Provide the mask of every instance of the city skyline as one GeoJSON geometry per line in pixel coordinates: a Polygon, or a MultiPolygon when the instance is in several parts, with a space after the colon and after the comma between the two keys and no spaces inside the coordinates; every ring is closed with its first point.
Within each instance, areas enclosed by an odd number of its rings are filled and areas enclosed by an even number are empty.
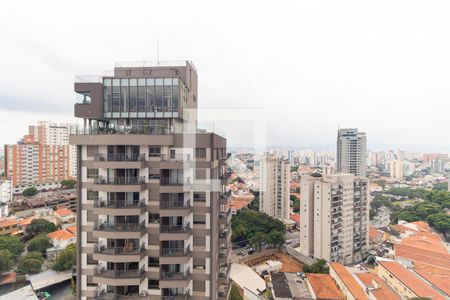
{"type": "MultiPolygon", "coordinates": [[[[177,10],[171,10],[173,21],[168,24],[162,14],[155,14],[147,19],[146,12],[151,10],[164,11],[170,10],[170,4],[139,5],[142,9],[111,7],[110,15],[134,15],[128,20],[129,26],[119,26],[111,17],[101,13],[103,6],[97,5],[86,11],[82,5],[70,5],[56,14],[44,22],[40,22],[42,14],[32,14],[34,4],[44,8],[47,3],[32,4],[28,13],[15,4],[7,4],[5,10],[10,12],[1,19],[5,42],[1,60],[3,69],[0,79],[1,119],[0,129],[4,133],[0,138],[0,144],[13,143],[26,124],[41,120],[50,120],[58,122],[74,122],[69,108],[74,101],[74,95],[70,92],[74,75],[98,72],[121,60],[156,60],[158,39],[160,60],[184,58],[193,60],[200,71],[199,80],[202,97],[201,108],[264,108],[269,112],[267,122],[268,146],[276,146],[333,148],[335,132],[338,127],[358,127],[369,134],[368,148],[410,148],[418,146],[432,150],[450,151],[450,137],[440,134],[441,129],[450,126],[447,118],[450,74],[449,41],[440,37],[445,36],[450,25],[445,13],[449,7],[447,2],[437,2],[432,6],[423,6],[414,1],[382,2],[376,6],[352,1],[349,2],[305,3],[297,4],[287,11],[284,7],[258,3],[258,10],[252,10],[252,3],[203,4],[200,9],[179,1],[177,10]],[[102,35],[89,27],[92,20],[100,21],[102,35]],[[121,43],[109,44],[117,34],[121,39],[121,43]],[[233,95],[226,93],[226,86],[233,86],[233,95]],[[18,70],[28,70],[26,79],[18,70]],[[79,22],[81,15],[88,22],[79,22]],[[132,42],[139,47],[129,47],[132,42]],[[212,18],[219,12],[220,17],[212,18]]],[[[245,145],[246,141],[233,131],[230,147],[245,145]]]]}

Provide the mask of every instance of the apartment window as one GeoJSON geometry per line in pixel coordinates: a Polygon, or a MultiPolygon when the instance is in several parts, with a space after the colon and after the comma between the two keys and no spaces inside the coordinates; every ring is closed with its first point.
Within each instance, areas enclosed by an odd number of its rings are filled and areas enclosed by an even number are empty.
{"type": "Polygon", "coordinates": [[[97,178],[99,175],[99,171],[98,169],[94,169],[88,168],[87,171],[87,178],[97,178]]]}
{"type": "Polygon", "coordinates": [[[87,190],[87,200],[94,200],[98,199],[99,192],[97,191],[87,190]]]}
{"type": "Polygon", "coordinates": [[[159,280],[149,279],[148,282],[148,289],[158,289],[159,287],[159,280]]]}
{"type": "Polygon", "coordinates": [[[206,148],[196,148],[196,158],[206,158],[206,148]]]}
{"type": "Polygon", "coordinates": [[[151,267],[159,267],[159,258],[157,257],[149,257],[148,260],[148,266],[151,267]]]}
{"type": "Polygon", "coordinates": [[[149,157],[160,157],[161,155],[161,148],[159,147],[149,147],[149,157]]]}

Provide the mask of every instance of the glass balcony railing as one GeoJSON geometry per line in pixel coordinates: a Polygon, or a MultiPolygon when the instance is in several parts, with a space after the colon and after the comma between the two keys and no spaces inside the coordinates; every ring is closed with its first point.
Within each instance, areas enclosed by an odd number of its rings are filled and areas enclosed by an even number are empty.
{"type": "Polygon", "coordinates": [[[161,271],[160,276],[161,276],[161,280],[185,280],[189,278],[190,274],[189,270],[188,270],[184,272],[163,271],[161,271]]]}
{"type": "Polygon", "coordinates": [[[97,275],[102,276],[100,277],[117,278],[139,278],[144,275],[145,271],[144,267],[139,268],[141,269],[125,270],[115,270],[101,269],[97,270],[97,275]]]}
{"type": "Polygon", "coordinates": [[[99,153],[94,156],[94,157],[96,161],[114,161],[118,162],[125,161],[125,162],[130,161],[130,162],[135,161],[145,161],[145,154],[141,153],[113,153],[103,154],[99,153]]]}
{"type": "Polygon", "coordinates": [[[189,200],[185,202],[181,201],[173,201],[168,200],[164,201],[161,201],[160,204],[160,208],[163,209],[188,209],[191,207],[190,202],[189,200]]]}
{"type": "Polygon", "coordinates": [[[145,224],[146,223],[143,222],[139,223],[117,223],[113,224],[105,223],[95,223],[94,229],[101,231],[112,231],[133,232],[138,232],[144,229],[145,228],[145,224]]]}
{"type": "Polygon", "coordinates": [[[70,134],[75,135],[106,135],[129,134],[139,134],[158,135],[162,135],[171,134],[175,132],[166,126],[150,125],[109,125],[107,126],[88,126],[84,127],[80,126],[75,126],[70,130],[70,134]]]}
{"type": "Polygon", "coordinates": [[[145,244],[140,244],[142,245],[138,247],[131,244],[131,246],[127,245],[126,245],[122,247],[106,247],[104,246],[100,247],[96,247],[94,250],[95,253],[110,255],[135,255],[140,254],[145,252],[145,244]]]}
{"type": "Polygon", "coordinates": [[[110,184],[125,185],[129,185],[144,184],[145,182],[145,176],[135,177],[106,177],[101,176],[94,178],[94,183],[97,184],[110,184]]]}
{"type": "Polygon", "coordinates": [[[104,200],[100,199],[94,201],[94,207],[113,208],[135,208],[144,207],[145,205],[145,199],[128,201],[130,200],[104,200]]]}
{"type": "Polygon", "coordinates": [[[186,233],[190,231],[191,230],[190,225],[189,223],[185,225],[160,225],[160,232],[163,233],[186,233]]]}
{"type": "Polygon", "coordinates": [[[177,257],[186,256],[190,254],[190,248],[188,247],[184,248],[162,248],[161,251],[161,256],[166,257],[177,257]]]}

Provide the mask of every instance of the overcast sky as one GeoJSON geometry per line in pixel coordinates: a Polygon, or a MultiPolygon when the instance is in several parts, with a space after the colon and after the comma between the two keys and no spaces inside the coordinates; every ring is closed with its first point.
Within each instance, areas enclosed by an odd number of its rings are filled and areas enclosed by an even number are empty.
{"type": "MultiPolygon", "coordinates": [[[[156,60],[157,39],[160,40],[160,60],[187,59],[194,61],[199,73],[199,106],[210,108],[267,109],[268,144],[274,146],[291,146],[317,148],[334,147],[337,127],[357,127],[368,133],[369,148],[412,147],[450,151],[450,1],[220,1],[148,1],[39,1],[5,1],[0,11],[0,143],[14,143],[26,130],[26,126],[39,120],[73,121],[73,80],[75,75],[94,74],[111,69],[116,61],[156,60]]],[[[246,134],[227,133],[231,146],[245,145],[246,134]]]]}

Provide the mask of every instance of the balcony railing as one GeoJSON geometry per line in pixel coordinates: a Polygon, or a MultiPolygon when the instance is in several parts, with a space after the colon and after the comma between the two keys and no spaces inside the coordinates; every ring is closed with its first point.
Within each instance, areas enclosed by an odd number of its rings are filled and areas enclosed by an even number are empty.
{"type": "Polygon", "coordinates": [[[183,201],[173,201],[170,200],[166,201],[161,201],[160,204],[160,208],[163,209],[188,209],[191,207],[190,202],[189,200],[185,202],[183,201]]]}
{"type": "Polygon", "coordinates": [[[192,155],[190,154],[180,154],[170,155],[162,154],[161,157],[161,161],[172,162],[176,162],[191,161],[192,159],[192,155]]]}
{"type": "Polygon", "coordinates": [[[104,277],[113,278],[139,278],[145,274],[145,268],[141,266],[141,269],[129,270],[118,270],[98,269],[97,271],[97,275],[104,277]]]}
{"type": "Polygon", "coordinates": [[[107,155],[99,153],[94,156],[95,161],[126,161],[124,162],[130,161],[128,162],[137,161],[145,161],[145,154],[141,153],[108,153],[107,155]]]}
{"type": "Polygon", "coordinates": [[[126,245],[122,247],[104,247],[106,246],[99,247],[95,247],[94,251],[95,253],[111,255],[127,255],[140,254],[145,252],[145,244],[141,244],[141,246],[140,247],[136,247],[134,246],[130,247],[126,245]]]}
{"type": "Polygon", "coordinates": [[[161,251],[161,256],[166,257],[177,257],[186,256],[190,254],[190,248],[188,247],[184,248],[162,248],[161,251]]]}
{"type": "Polygon", "coordinates": [[[145,182],[145,176],[137,177],[106,177],[101,176],[94,178],[94,183],[97,184],[112,184],[125,185],[129,185],[144,184],[145,182]]]}
{"type": "Polygon", "coordinates": [[[129,201],[130,200],[105,200],[99,199],[101,200],[95,200],[94,203],[94,207],[111,208],[136,208],[145,207],[145,199],[129,201]]]}
{"type": "Polygon", "coordinates": [[[138,134],[159,135],[163,135],[175,133],[171,129],[166,126],[144,125],[110,125],[108,126],[86,126],[88,127],[75,126],[70,130],[70,134],[75,135],[106,135],[129,134],[138,134]]]}
{"type": "Polygon", "coordinates": [[[143,222],[139,223],[117,223],[113,224],[103,223],[95,223],[95,229],[101,231],[112,231],[133,232],[138,232],[144,229],[145,228],[145,224],[146,223],[143,222]]]}
{"type": "Polygon", "coordinates": [[[187,271],[183,272],[177,272],[165,271],[161,271],[160,276],[161,276],[161,280],[185,280],[189,278],[190,274],[189,269],[187,271]]]}
{"type": "Polygon", "coordinates": [[[219,238],[226,238],[230,232],[230,230],[226,229],[222,229],[219,233],[219,238]]]}
{"type": "Polygon", "coordinates": [[[189,294],[181,294],[179,295],[163,296],[162,295],[162,300],[187,300],[191,299],[189,294]]]}
{"type": "Polygon", "coordinates": [[[160,225],[160,232],[163,233],[186,233],[190,231],[191,230],[190,225],[189,223],[185,225],[160,225]]]}
{"type": "Polygon", "coordinates": [[[190,183],[189,179],[184,180],[182,179],[167,177],[161,177],[160,180],[160,185],[186,185],[190,183]]]}

